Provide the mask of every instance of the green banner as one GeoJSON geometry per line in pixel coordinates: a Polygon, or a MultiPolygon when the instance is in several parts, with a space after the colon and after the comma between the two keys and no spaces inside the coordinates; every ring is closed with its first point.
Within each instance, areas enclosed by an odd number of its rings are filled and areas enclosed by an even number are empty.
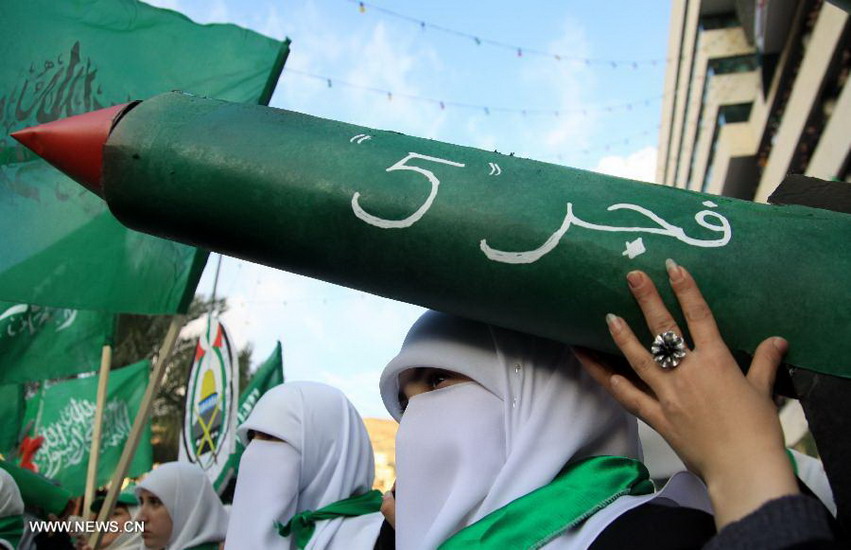
{"type": "Polygon", "coordinates": [[[0,389],[0,432],[0,453],[6,455],[15,450],[18,443],[19,432],[22,426],[22,421],[24,413],[24,389],[22,385],[18,384],[1,384],[0,389]]]}
{"type": "MultiPolygon", "coordinates": [[[[35,419],[32,436],[44,436],[45,440],[33,459],[40,473],[59,482],[74,495],[84,494],[96,401],[98,376],[91,376],[49,386],[27,402],[26,417],[35,419]]],[[[118,462],[147,386],[151,361],[145,360],[127,367],[111,371],[103,420],[103,428],[97,482],[98,486],[107,484],[118,462]]],[[[127,475],[136,476],[150,470],[152,463],[151,430],[148,422],[127,475]]]]}
{"type": "MultiPolygon", "coordinates": [[[[237,416],[237,426],[243,423],[248,417],[260,397],[270,389],[284,382],[282,348],[279,341],[272,353],[258,369],[254,374],[246,387],[241,393],[239,401],[239,408],[237,416]]],[[[238,472],[240,458],[245,448],[237,439],[235,452],[230,455],[227,468],[231,470],[230,476],[220,476],[221,484],[215,489],[219,491],[223,490],[230,478],[238,472]]]]}
{"type": "Polygon", "coordinates": [[[41,380],[63,377],[78,373],[98,370],[103,345],[111,339],[114,315],[108,313],[54,308],[0,302],[0,384],[41,380]]]}
{"type": "Polygon", "coordinates": [[[155,8],[135,0],[30,0],[3,2],[0,12],[0,49],[3,53],[0,81],[0,234],[10,237],[0,241],[0,300],[76,308],[164,315],[187,309],[206,261],[206,251],[130,231],[116,222],[99,198],[87,192],[9,137],[11,131],[170,90],[179,89],[238,102],[268,103],[288,51],[288,42],[283,43],[232,25],[198,25],[175,11],[155,8]]]}

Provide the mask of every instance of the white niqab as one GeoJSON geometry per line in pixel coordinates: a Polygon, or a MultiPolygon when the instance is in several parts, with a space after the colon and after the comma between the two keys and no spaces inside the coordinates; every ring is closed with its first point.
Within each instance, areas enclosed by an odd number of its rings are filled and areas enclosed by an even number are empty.
{"type": "Polygon", "coordinates": [[[284,523],[296,513],[298,500],[300,453],[289,443],[254,439],[247,446],[240,460],[240,468],[231,511],[225,548],[236,550],[247,548],[268,549],[286,549],[290,547],[289,539],[282,538],[275,527],[275,522],[284,523]]]}
{"type": "MultiPolygon", "coordinates": [[[[435,312],[426,312],[410,330],[399,354],[390,362],[381,376],[381,394],[388,411],[401,423],[397,434],[396,545],[399,550],[434,549],[462,528],[522,496],[551,482],[569,461],[607,454],[641,459],[636,420],[583,371],[567,345],[435,312]],[[399,375],[406,370],[419,367],[433,367],[466,375],[474,381],[435,390],[412,398],[403,417],[399,399],[399,375]]],[[[595,514],[600,530],[624,511],[609,507],[595,514]]],[[[572,534],[555,539],[546,548],[580,548],[569,543],[572,534]]]]}
{"type": "Polygon", "coordinates": [[[222,541],[225,537],[228,519],[226,511],[203,470],[197,465],[179,462],[164,463],[151,472],[136,487],[137,498],[141,489],[148,490],[160,499],[168,511],[172,521],[172,533],[166,548],[170,550],[184,550],[205,543],[222,541]]]}
{"type": "MultiPolygon", "coordinates": [[[[246,444],[249,429],[279,438],[284,442],[253,440],[248,446],[241,462],[226,544],[228,550],[291,548],[290,538],[281,538],[273,528],[274,522],[286,523],[294,514],[307,510],[316,510],[341,500],[366,493],[372,489],[374,474],[374,462],[371,444],[361,417],[342,392],[330,386],[312,382],[289,382],[271,389],[259,399],[248,419],[237,429],[237,435],[246,444]]],[[[319,521],[306,549],[373,549],[384,517],[379,512],[362,516],[319,521]]]]}
{"type": "Polygon", "coordinates": [[[404,416],[398,433],[396,461],[400,471],[396,491],[397,507],[397,536],[401,531],[408,540],[429,540],[429,533],[444,533],[457,531],[459,520],[466,522],[489,492],[506,458],[501,400],[476,383],[462,383],[414,397],[404,416]],[[423,438],[428,451],[423,453],[424,445],[409,438],[423,438]],[[451,510],[444,507],[444,502],[451,503],[451,510]],[[468,414],[470,410],[476,410],[476,415],[468,414]]]}

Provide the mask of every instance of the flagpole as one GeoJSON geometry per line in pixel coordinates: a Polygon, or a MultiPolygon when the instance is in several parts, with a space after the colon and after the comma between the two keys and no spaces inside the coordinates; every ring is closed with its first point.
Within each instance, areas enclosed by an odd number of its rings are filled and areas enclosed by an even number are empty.
{"type": "MultiPolygon", "coordinates": [[[[144,396],[141,403],[120,459],[111,479],[108,492],[96,520],[106,522],[111,515],[121,489],[121,485],[137,448],[144,426],[150,415],[154,398],[161,385],[167,361],[173,350],[180,331],[186,320],[186,315],[177,315],[171,318],[170,326],[157,355],[154,360],[154,367],[144,396]]],[[[89,538],[89,545],[96,550],[104,532],[97,529],[89,538]]]]}
{"type": "Polygon", "coordinates": [[[93,429],[89,455],[87,477],[84,496],[83,509],[83,516],[87,518],[94,498],[97,482],[97,476],[101,443],[102,429],[112,355],[111,345],[107,344],[103,346],[100,367],[93,429]]]}
{"type": "MultiPolygon", "coordinates": [[[[215,304],[220,271],[223,255],[219,253],[214,279],[211,299],[210,306],[210,310],[208,314],[208,333],[211,322],[212,316],[216,308],[215,304]]],[[[209,339],[209,333],[208,336],[209,339]]]]}

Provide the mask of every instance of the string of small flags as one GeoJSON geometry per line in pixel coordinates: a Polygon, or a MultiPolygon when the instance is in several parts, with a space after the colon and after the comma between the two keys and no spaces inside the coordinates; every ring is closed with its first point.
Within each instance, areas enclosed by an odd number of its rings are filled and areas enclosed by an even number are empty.
{"type": "Polygon", "coordinates": [[[367,8],[394,18],[404,20],[419,26],[421,30],[431,29],[466,39],[477,46],[487,45],[509,50],[517,57],[532,56],[547,57],[560,62],[568,62],[590,66],[595,65],[609,66],[614,69],[625,68],[638,69],[642,67],[655,67],[669,62],[671,58],[647,59],[624,59],[590,58],[550,52],[482,37],[454,29],[449,28],[412,17],[370,3],[357,0],[349,0],[349,2],[358,4],[359,13],[367,13],[367,8]]]}
{"type": "Polygon", "coordinates": [[[588,106],[574,109],[552,109],[509,107],[494,107],[446,100],[392,91],[376,87],[352,83],[347,81],[288,67],[284,67],[284,72],[301,76],[324,82],[328,88],[332,88],[336,85],[366,91],[384,96],[389,101],[399,98],[427,103],[437,106],[441,110],[452,108],[464,109],[478,111],[486,115],[508,113],[519,114],[523,116],[534,116],[547,115],[556,117],[568,114],[579,114],[583,116],[593,113],[605,112],[610,113],[631,111],[638,108],[647,107],[664,98],[669,94],[663,94],[637,100],[616,104],[588,106]]]}
{"type": "MultiPolygon", "coordinates": [[[[636,70],[643,67],[656,67],[678,60],[676,57],[645,59],[590,58],[551,52],[481,37],[465,32],[435,24],[396,12],[370,3],[357,0],[347,0],[351,3],[357,4],[360,13],[366,13],[368,8],[385,15],[415,24],[423,31],[431,29],[458,37],[469,41],[476,46],[487,45],[496,47],[510,51],[517,57],[522,58],[528,56],[548,57],[558,62],[567,62],[589,66],[606,66],[616,69],[630,68],[636,70]]],[[[726,44],[727,37],[719,34],[708,35],[702,32],[698,36],[695,46],[694,57],[699,53],[711,50],[718,44],[726,44]]],[[[678,59],[686,58],[685,52],[678,59]]]]}

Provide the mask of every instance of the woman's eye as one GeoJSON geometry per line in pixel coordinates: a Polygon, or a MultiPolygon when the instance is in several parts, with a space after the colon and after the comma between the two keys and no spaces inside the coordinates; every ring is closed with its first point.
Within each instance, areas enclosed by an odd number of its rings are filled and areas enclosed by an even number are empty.
{"type": "Polygon", "coordinates": [[[450,378],[448,374],[444,372],[439,371],[430,375],[428,381],[429,386],[433,389],[435,389],[450,378]]]}

